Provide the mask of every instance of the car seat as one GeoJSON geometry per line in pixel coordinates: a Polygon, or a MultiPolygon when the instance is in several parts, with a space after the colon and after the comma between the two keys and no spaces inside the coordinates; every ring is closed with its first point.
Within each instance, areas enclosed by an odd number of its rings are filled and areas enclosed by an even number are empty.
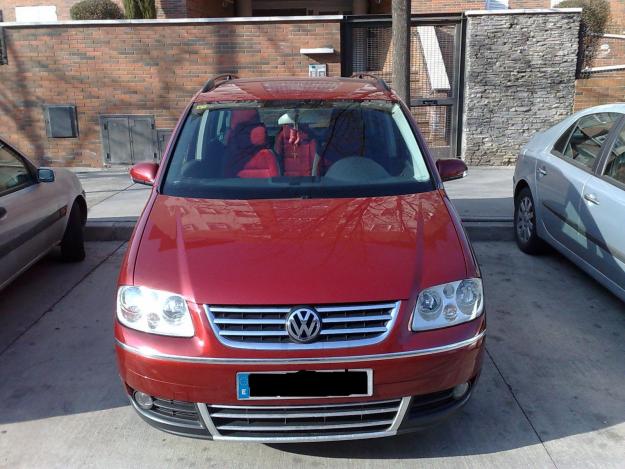
{"type": "Polygon", "coordinates": [[[310,137],[309,129],[305,126],[301,126],[297,129],[289,125],[283,125],[276,138],[275,143],[275,153],[279,156],[284,176],[309,176],[313,175],[313,171],[316,153],[316,141],[310,137]]]}
{"type": "Polygon", "coordinates": [[[329,128],[326,139],[319,156],[319,174],[324,174],[331,165],[340,159],[353,156],[364,156],[365,139],[364,124],[361,111],[357,109],[336,109],[333,110],[329,128]]]}
{"type": "Polygon", "coordinates": [[[228,177],[251,178],[268,178],[280,176],[280,169],[275,154],[267,146],[267,135],[265,126],[261,124],[254,126],[250,126],[246,124],[241,124],[233,136],[236,140],[231,141],[228,147],[229,155],[227,163],[228,167],[225,172],[228,177]]]}

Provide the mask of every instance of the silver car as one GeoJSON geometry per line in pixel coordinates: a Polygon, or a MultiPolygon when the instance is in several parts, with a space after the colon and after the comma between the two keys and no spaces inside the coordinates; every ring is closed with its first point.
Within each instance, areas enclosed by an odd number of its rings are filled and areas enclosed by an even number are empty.
{"type": "Polygon", "coordinates": [[[514,223],[516,241],[522,251],[532,254],[540,252],[544,242],[554,247],[625,302],[625,103],[594,107],[578,112],[546,131],[536,135],[521,149],[514,176],[514,199],[515,204],[514,223]]]}
{"type": "Polygon", "coordinates": [[[85,258],[83,231],[87,213],[87,208],[83,189],[77,177],[68,170],[37,168],[21,154],[0,139],[0,290],[54,247],[60,245],[62,258],[67,261],[79,261],[85,258]]]}

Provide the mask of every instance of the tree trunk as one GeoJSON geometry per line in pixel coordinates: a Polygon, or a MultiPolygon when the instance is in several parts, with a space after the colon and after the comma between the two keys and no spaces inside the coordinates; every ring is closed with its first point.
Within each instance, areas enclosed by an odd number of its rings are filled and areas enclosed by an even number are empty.
{"type": "Polygon", "coordinates": [[[409,106],[410,97],[410,0],[392,0],[392,86],[398,96],[409,106]]]}

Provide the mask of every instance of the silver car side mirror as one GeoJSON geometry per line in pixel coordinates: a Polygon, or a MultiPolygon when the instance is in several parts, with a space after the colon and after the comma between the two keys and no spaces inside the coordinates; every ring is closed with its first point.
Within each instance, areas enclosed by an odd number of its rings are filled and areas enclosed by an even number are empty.
{"type": "Polygon", "coordinates": [[[55,178],[54,172],[52,169],[46,168],[39,168],[37,171],[37,176],[38,182],[47,183],[49,183],[54,182],[55,178]]]}

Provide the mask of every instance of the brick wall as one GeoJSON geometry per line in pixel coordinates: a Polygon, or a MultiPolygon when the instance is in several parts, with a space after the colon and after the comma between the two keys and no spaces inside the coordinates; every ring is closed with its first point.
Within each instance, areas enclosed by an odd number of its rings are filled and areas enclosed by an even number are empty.
{"type": "Polygon", "coordinates": [[[206,1],[208,0],[187,0],[187,16],[193,18],[201,18],[224,17],[235,16],[235,11],[234,4],[228,4],[225,8],[221,0],[206,1]]]}
{"type": "MultiPolygon", "coordinates": [[[[206,22],[197,24],[161,24],[101,26],[93,24],[70,26],[12,27],[4,28],[9,64],[0,66],[0,127],[3,136],[39,163],[101,167],[102,159],[99,116],[105,114],[147,114],[155,116],[157,128],[172,128],[189,99],[211,75],[226,72],[237,72],[242,76],[307,76],[309,63],[316,63],[314,58],[301,55],[299,51],[301,47],[331,47],[340,51],[340,26],[339,22],[239,23],[206,22]],[[77,139],[50,139],[46,137],[42,104],[73,104],[77,106],[80,135],[77,139]]],[[[340,75],[340,60],[338,53],[330,57],[319,57],[327,64],[329,75],[340,75]]]]}
{"type": "MultiPolygon", "coordinates": [[[[580,110],[589,107],[612,102],[625,102],[625,70],[617,70],[597,73],[593,73],[582,79],[577,80],[576,85],[575,110],[580,110]]],[[[602,37],[598,42],[599,49],[592,64],[593,67],[619,66],[625,66],[625,37],[602,37]]],[[[620,28],[613,27],[608,29],[610,33],[621,33],[620,28]]]]}
{"type": "Polygon", "coordinates": [[[499,165],[514,164],[519,149],[535,132],[544,130],[570,114],[573,110],[580,13],[551,13],[538,14],[496,14],[472,15],[467,18],[467,47],[465,78],[465,104],[463,120],[463,152],[465,160],[470,164],[485,165],[499,165]]]}
{"type": "Polygon", "coordinates": [[[234,4],[227,4],[224,8],[222,0],[156,0],[157,8],[157,18],[217,18],[235,16],[234,4]]]}
{"type": "Polygon", "coordinates": [[[625,101],[625,70],[620,71],[599,73],[591,75],[587,78],[577,80],[576,84],[575,103],[575,110],[581,110],[590,107],[602,104],[625,101]]]}

